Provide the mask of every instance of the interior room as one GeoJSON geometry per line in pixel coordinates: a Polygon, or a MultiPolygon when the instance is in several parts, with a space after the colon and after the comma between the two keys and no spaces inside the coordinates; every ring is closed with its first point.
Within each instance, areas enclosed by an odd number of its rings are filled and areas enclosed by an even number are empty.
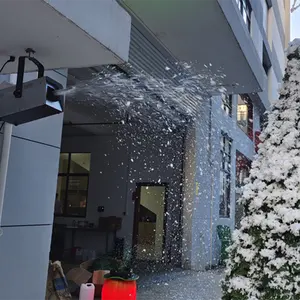
{"type": "Polygon", "coordinates": [[[108,107],[98,100],[82,101],[85,96],[77,95],[67,96],[62,137],[60,161],[59,165],[52,241],[50,259],[63,261],[66,271],[72,267],[86,261],[101,257],[116,257],[121,260],[148,261],[180,265],[181,234],[179,229],[181,220],[182,179],[184,131],[179,128],[170,131],[161,126],[159,118],[152,127],[145,119],[131,118],[127,112],[117,107],[108,107]],[[136,224],[137,202],[139,206],[139,216],[136,224]]]}

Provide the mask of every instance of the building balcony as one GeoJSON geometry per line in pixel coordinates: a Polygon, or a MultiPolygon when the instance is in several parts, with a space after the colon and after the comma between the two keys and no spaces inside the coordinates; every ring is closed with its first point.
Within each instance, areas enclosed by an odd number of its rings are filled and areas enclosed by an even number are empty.
{"type": "MultiPolygon", "coordinates": [[[[36,51],[34,56],[43,64],[46,69],[67,68],[76,68],[94,66],[105,64],[117,64],[128,60],[131,24],[131,16],[114,0],[75,1],[69,0],[32,0],[30,1],[1,1],[0,6],[1,15],[0,22],[1,29],[0,36],[0,67],[11,56],[25,56],[25,48],[31,48],[36,51]]],[[[17,69],[17,59],[15,63],[10,63],[4,68],[3,73],[14,73],[17,69]]],[[[25,71],[35,71],[35,65],[28,63],[25,71]]]]}
{"type": "Polygon", "coordinates": [[[158,1],[154,0],[119,0],[122,5],[133,16],[140,20],[161,43],[178,61],[191,62],[196,71],[209,77],[216,74],[217,84],[225,87],[229,93],[239,94],[244,93],[260,92],[264,87],[264,70],[259,56],[255,47],[249,31],[250,25],[246,24],[240,11],[236,0],[162,0],[158,1]],[[220,76],[223,74],[227,76],[220,76]]]}

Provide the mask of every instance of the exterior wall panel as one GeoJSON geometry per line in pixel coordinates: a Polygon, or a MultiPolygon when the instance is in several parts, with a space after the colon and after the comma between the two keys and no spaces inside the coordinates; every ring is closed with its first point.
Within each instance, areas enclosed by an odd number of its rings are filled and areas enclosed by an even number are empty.
{"type": "MultiPolygon", "coordinates": [[[[2,280],[0,286],[2,299],[13,300],[21,298],[25,300],[44,299],[45,295],[53,217],[60,145],[63,115],[61,114],[14,128],[11,146],[3,211],[3,235],[0,239],[0,276],[2,280]],[[18,289],[13,289],[11,283],[18,280],[18,289]]],[[[53,75],[65,87],[67,78],[60,74],[58,79],[56,73],[49,71],[48,76],[53,75]]],[[[25,74],[24,80],[31,80],[36,74],[25,74]]],[[[16,76],[10,76],[10,80],[13,84],[16,76]]]]}
{"type": "Polygon", "coordinates": [[[38,300],[45,299],[46,284],[49,259],[50,240],[52,229],[52,225],[47,225],[45,226],[33,226],[29,227],[24,226],[8,227],[3,228],[3,234],[0,239],[0,262],[1,268],[0,273],[1,279],[0,283],[1,299],[10,300],[15,300],[19,299],[26,300],[38,300]],[[14,287],[13,283],[17,283],[17,287],[14,287]]]}
{"type": "Polygon", "coordinates": [[[256,17],[253,13],[251,19],[251,35],[260,60],[262,63],[263,49],[263,40],[259,25],[257,21],[256,17]]]}

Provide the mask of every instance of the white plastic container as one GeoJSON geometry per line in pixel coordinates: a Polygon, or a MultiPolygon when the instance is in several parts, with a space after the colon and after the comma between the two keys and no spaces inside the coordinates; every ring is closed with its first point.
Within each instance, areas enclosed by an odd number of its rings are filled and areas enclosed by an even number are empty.
{"type": "Polygon", "coordinates": [[[88,284],[81,284],[79,298],[79,300],[94,300],[95,291],[95,287],[94,284],[90,283],[86,283],[88,284]]]}

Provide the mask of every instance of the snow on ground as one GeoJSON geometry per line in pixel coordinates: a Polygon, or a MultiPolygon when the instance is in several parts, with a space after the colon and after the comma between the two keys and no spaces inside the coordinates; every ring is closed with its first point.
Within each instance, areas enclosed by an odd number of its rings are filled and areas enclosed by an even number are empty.
{"type": "MultiPolygon", "coordinates": [[[[221,300],[221,291],[220,282],[223,277],[223,270],[217,270],[202,272],[184,271],[180,270],[180,271],[169,272],[169,271],[163,274],[155,274],[143,277],[138,282],[138,293],[137,300],[221,300]]],[[[78,298],[74,296],[73,300],[78,300],[78,298]]],[[[97,296],[95,300],[100,300],[97,296]]]]}
{"type": "Polygon", "coordinates": [[[168,274],[162,275],[158,278],[154,276],[147,279],[143,279],[139,284],[137,300],[217,300],[221,299],[221,292],[220,281],[223,277],[223,273],[219,270],[212,270],[214,271],[199,272],[187,271],[183,271],[172,273],[172,277],[168,274]]]}

